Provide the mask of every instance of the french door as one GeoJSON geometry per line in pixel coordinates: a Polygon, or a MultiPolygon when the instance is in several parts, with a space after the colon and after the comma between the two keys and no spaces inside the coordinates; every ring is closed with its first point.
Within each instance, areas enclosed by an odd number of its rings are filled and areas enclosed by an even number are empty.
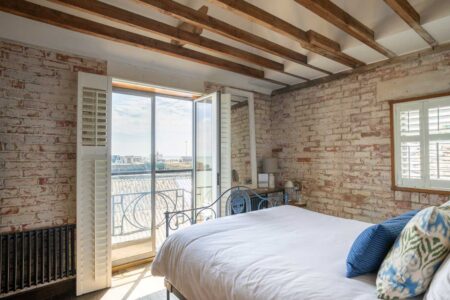
{"type": "Polygon", "coordinates": [[[219,114],[220,92],[216,92],[202,97],[194,101],[194,166],[193,170],[194,184],[194,203],[195,207],[201,207],[209,205],[217,199],[219,191],[219,175],[220,161],[219,163],[220,152],[218,139],[220,134],[219,129],[219,114]]]}
{"type": "MultiPolygon", "coordinates": [[[[230,146],[231,142],[230,133],[230,96],[219,92],[215,92],[202,97],[194,101],[194,125],[193,129],[194,133],[194,166],[193,170],[194,176],[194,206],[198,208],[209,205],[218,199],[221,193],[231,185],[230,152],[230,146]]],[[[209,212],[219,218],[223,211],[222,204],[220,200],[214,208],[215,213],[209,212]]]]}
{"type": "Polygon", "coordinates": [[[114,267],[138,260],[145,259],[155,255],[155,172],[154,168],[155,162],[155,94],[127,89],[113,88],[112,98],[111,163],[111,195],[112,217],[112,266],[114,267]]]}
{"type": "Polygon", "coordinates": [[[112,98],[112,206],[113,213],[112,240],[112,259],[113,267],[154,256],[156,251],[165,239],[165,212],[191,208],[193,187],[192,180],[193,160],[192,156],[193,118],[193,104],[191,99],[128,89],[114,88],[112,98]]]}

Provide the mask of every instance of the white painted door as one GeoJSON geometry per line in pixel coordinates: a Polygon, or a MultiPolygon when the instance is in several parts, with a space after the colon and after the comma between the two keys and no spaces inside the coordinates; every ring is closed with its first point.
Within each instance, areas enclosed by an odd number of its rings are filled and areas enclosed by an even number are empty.
{"type": "MultiPolygon", "coordinates": [[[[220,130],[219,126],[220,114],[220,92],[215,92],[195,100],[194,105],[194,191],[195,207],[201,207],[206,206],[214,202],[217,198],[220,192],[220,130]]],[[[214,208],[216,216],[220,215],[220,207],[214,208]]],[[[208,218],[209,216],[200,216],[203,218],[208,218]]],[[[211,210],[208,214],[213,213],[211,210]]]]}
{"type": "Polygon", "coordinates": [[[76,294],[80,295],[111,286],[111,267],[110,232],[111,228],[110,187],[110,143],[111,113],[111,78],[104,76],[79,72],[78,78],[77,141],[77,229],[76,242],[77,246],[76,259],[77,274],[76,279],[76,294]]]}

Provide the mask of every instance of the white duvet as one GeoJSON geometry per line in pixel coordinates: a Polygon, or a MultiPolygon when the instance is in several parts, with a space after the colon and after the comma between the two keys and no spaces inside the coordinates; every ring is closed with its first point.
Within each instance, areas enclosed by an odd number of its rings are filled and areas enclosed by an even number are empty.
{"type": "Polygon", "coordinates": [[[183,229],[171,235],[161,247],[152,265],[152,274],[158,276],[164,276],[189,300],[233,299],[237,300],[288,299],[376,299],[375,274],[361,276],[351,279],[345,277],[346,266],[345,262],[349,249],[358,234],[372,224],[329,216],[290,206],[282,206],[269,209],[217,219],[183,229]]]}

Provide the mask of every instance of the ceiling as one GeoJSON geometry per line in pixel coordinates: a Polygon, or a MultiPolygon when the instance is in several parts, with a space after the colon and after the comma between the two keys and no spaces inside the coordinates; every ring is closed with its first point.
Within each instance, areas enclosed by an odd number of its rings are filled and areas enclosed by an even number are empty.
{"type": "MultiPolygon", "coordinates": [[[[11,39],[92,57],[101,58],[139,68],[146,68],[150,70],[140,79],[159,84],[163,83],[158,77],[165,77],[168,81],[172,77],[177,79],[168,84],[174,87],[200,90],[201,82],[210,81],[267,93],[283,87],[282,85],[193,62],[91,36],[1,12],[0,17],[0,37],[11,39]],[[186,84],[188,80],[196,83],[192,85],[186,84]]],[[[401,55],[429,48],[428,44],[382,0],[333,0],[332,2],[374,31],[375,41],[396,54],[401,55]]],[[[299,4],[293,0],[268,1],[264,0],[247,0],[247,1],[303,30],[313,30],[340,44],[342,52],[367,64],[388,59],[386,57],[299,4]]],[[[269,29],[218,5],[214,1],[200,0],[177,0],[175,1],[195,9],[203,5],[209,6],[208,15],[212,16],[249,32],[307,56],[308,64],[335,73],[350,69],[349,67],[302,48],[298,41],[269,29]]],[[[440,44],[450,42],[450,0],[408,0],[420,16],[422,27],[440,44]]],[[[203,36],[284,64],[284,71],[308,79],[314,79],[329,75],[324,73],[266,52],[204,29],[203,36]]],[[[170,39],[96,16],[46,0],[32,0],[31,2],[122,29],[164,41],[170,41],[170,39]]],[[[104,2],[165,23],[177,27],[180,21],[132,0],[102,0],[104,2]]],[[[304,80],[237,59],[190,45],[184,47],[219,57],[264,71],[266,78],[290,85],[304,82],[304,80]]]]}

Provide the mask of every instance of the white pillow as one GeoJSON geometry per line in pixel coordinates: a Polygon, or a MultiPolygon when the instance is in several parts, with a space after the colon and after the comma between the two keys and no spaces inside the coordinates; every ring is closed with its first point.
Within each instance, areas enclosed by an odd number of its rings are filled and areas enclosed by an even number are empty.
{"type": "Polygon", "coordinates": [[[450,295],[450,253],[445,260],[439,268],[435,274],[433,279],[423,300],[445,300],[449,299],[450,295]]]}

